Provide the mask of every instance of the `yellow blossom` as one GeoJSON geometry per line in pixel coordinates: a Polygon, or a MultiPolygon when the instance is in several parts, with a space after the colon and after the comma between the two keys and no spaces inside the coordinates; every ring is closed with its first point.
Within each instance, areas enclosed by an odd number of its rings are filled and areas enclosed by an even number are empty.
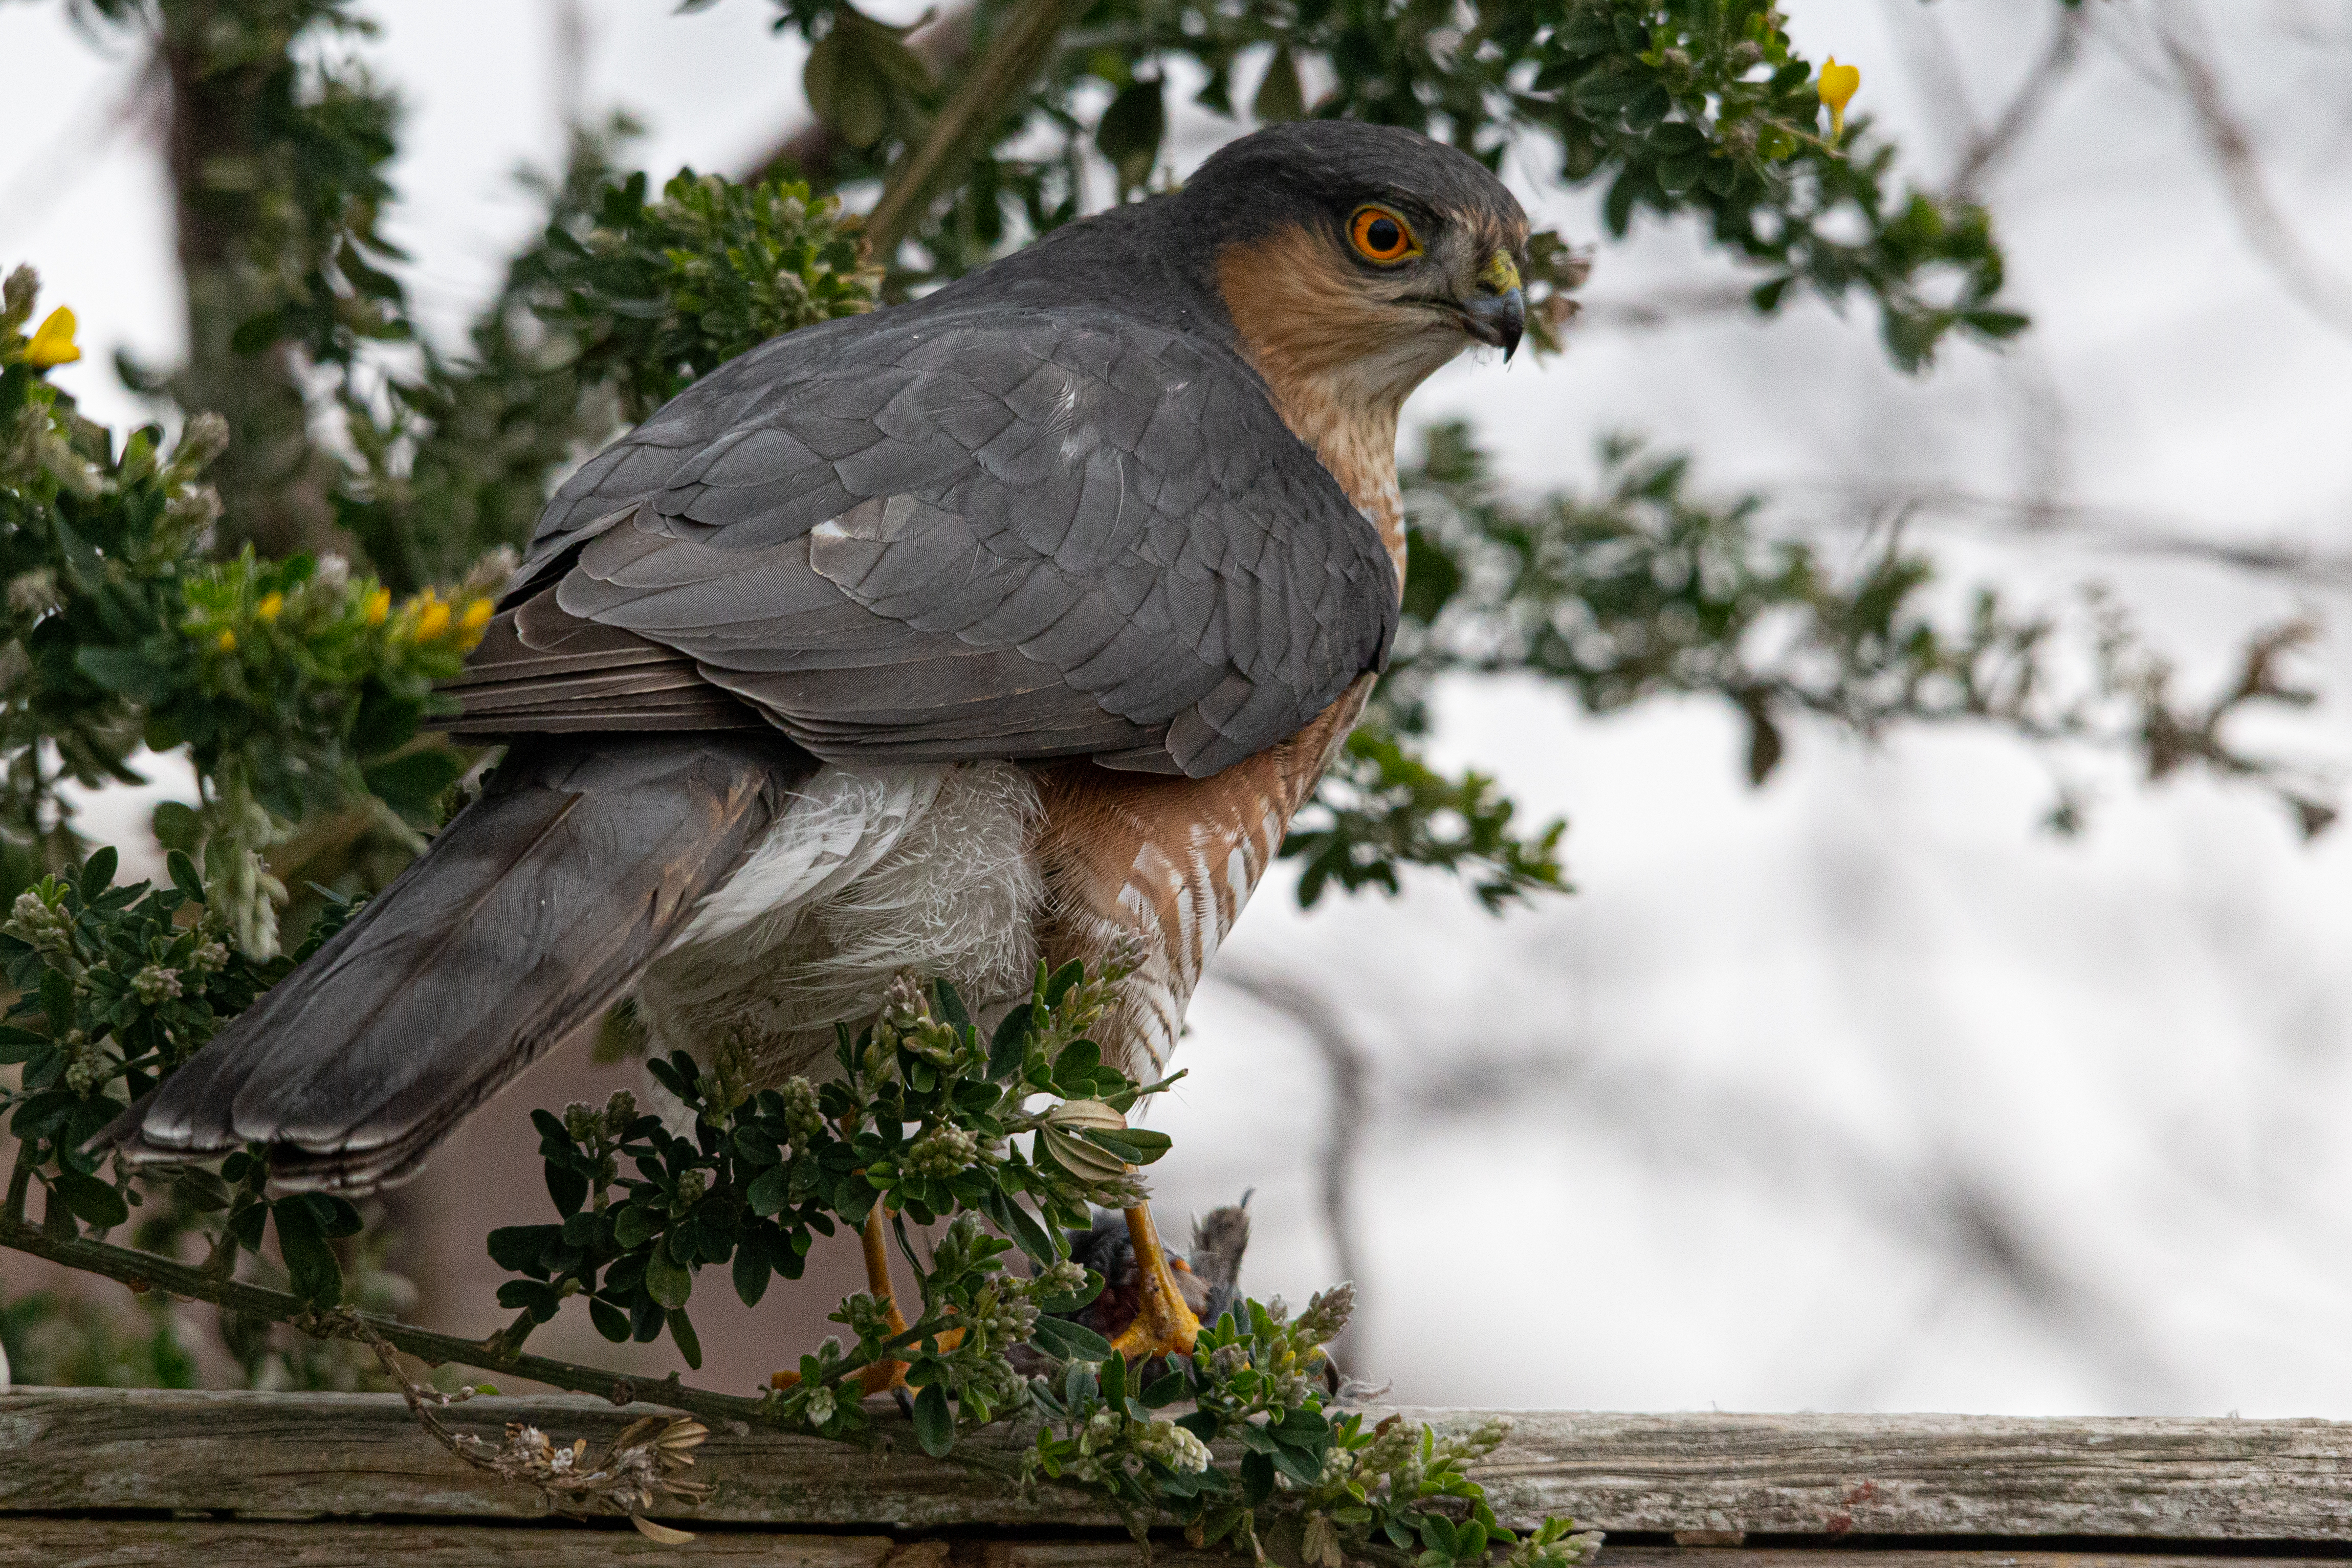
{"type": "Polygon", "coordinates": [[[461,618],[460,624],[466,632],[478,632],[486,626],[494,613],[493,602],[488,598],[477,598],[468,603],[461,618]]]}
{"type": "Polygon", "coordinates": [[[368,595],[364,604],[363,613],[366,624],[370,626],[380,626],[388,619],[392,597],[389,590],[380,588],[368,595]]]}
{"type": "Polygon", "coordinates": [[[225,629],[217,635],[216,645],[221,653],[234,653],[237,645],[237,640],[235,632],[229,629],[225,629]]]}
{"type": "Polygon", "coordinates": [[[75,314],[69,308],[59,306],[45,319],[26,345],[25,361],[38,371],[79,361],[82,354],[74,340],[77,325],[75,314]]]}
{"type": "Polygon", "coordinates": [[[438,638],[448,627],[451,618],[449,606],[428,597],[428,601],[416,621],[414,634],[417,641],[429,641],[438,638]]]}
{"type": "Polygon", "coordinates": [[[266,623],[273,623],[281,613],[285,604],[284,594],[274,591],[263,596],[257,608],[257,618],[266,623]]]}
{"type": "Polygon", "coordinates": [[[1845,108],[1858,89],[1861,78],[1858,68],[1849,65],[1841,66],[1832,56],[1827,57],[1820,71],[1818,89],[1819,100],[1832,110],[1832,141],[1843,139],[1845,108]]]}

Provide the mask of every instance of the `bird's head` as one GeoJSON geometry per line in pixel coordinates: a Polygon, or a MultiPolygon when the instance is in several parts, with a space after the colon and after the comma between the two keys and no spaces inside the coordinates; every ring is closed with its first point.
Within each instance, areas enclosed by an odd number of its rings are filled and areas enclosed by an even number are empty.
{"type": "Polygon", "coordinates": [[[1482,343],[1513,352],[1524,330],[1527,216],[1509,191],[1480,162],[1451,147],[1401,129],[1325,120],[1280,125],[1230,143],[1200,169],[1162,215],[1202,256],[1204,271],[1233,320],[1239,347],[1283,393],[1322,396],[1390,413],[1421,381],[1466,348],[1482,343]]]}

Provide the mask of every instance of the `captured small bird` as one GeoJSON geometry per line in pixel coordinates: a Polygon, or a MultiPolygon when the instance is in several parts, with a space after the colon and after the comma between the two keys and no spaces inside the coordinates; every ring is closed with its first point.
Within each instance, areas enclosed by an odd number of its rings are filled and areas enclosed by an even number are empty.
{"type": "MultiPolygon", "coordinates": [[[[630,996],[658,1050],[745,1040],[771,1082],[828,1060],[835,1024],[872,1019],[898,976],[950,980],[981,1014],[1026,998],[1038,961],[1132,964],[1097,1039],[1109,1061],[1146,1079],[1171,1056],[1192,991],[1363,705],[1396,630],[1406,545],[1394,455],[1400,406],[1423,380],[1471,345],[1517,348],[1528,223],[1515,197],[1476,160],[1408,131],[1315,120],[1262,131],[1223,148],[1179,191],[1076,222],[919,301],[793,331],[715,370],[582,466],[553,497],[455,695],[450,733],[509,747],[486,789],[377,899],[117,1125],[133,1161],[178,1162],[266,1143],[280,1189],[363,1192],[409,1176],[458,1120],[550,1050],[630,996]]],[[[1144,1207],[1127,1215],[1145,1298],[1122,1350],[1189,1349],[1196,1329],[1144,1207]]]]}

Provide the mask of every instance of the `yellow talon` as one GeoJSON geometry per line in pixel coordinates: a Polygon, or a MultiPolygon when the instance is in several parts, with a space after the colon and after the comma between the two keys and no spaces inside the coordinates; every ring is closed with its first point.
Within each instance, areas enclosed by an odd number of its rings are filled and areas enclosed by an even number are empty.
{"type": "Polygon", "coordinates": [[[1138,1270],[1140,1301],[1135,1319],[1112,1340],[1113,1347],[1130,1361],[1192,1354],[1202,1325],[1174,1279],[1174,1270],[1185,1266],[1172,1262],[1160,1242],[1148,1205],[1139,1205],[1124,1211],[1138,1270]]]}

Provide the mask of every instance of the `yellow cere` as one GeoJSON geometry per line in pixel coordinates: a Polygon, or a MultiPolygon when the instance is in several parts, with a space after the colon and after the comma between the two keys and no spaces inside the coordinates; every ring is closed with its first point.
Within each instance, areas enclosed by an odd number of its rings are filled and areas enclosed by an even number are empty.
{"type": "Polygon", "coordinates": [[[381,588],[367,595],[363,612],[365,622],[370,626],[382,626],[389,617],[392,596],[389,590],[381,588]]]}
{"type": "Polygon", "coordinates": [[[29,340],[25,354],[26,361],[37,369],[45,370],[78,361],[83,356],[74,341],[78,320],[70,308],[59,306],[46,318],[29,340]]]}
{"type": "Polygon", "coordinates": [[[1858,89],[1861,77],[1858,68],[1849,65],[1840,65],[1832,55],[1827,57],[1820,72],[1818,92],[1820,101],[1830,109],[1832,113],[1832,141],[1843,139],[1845,109],[1858,89]]]}
{"type": "Polygon", "coordinates": [[[273,623],[283,612],[285,601],[284,595],[278,591],[271,591],[263,597],[257,607],[257,618],[266,623],[273,623]]]}

